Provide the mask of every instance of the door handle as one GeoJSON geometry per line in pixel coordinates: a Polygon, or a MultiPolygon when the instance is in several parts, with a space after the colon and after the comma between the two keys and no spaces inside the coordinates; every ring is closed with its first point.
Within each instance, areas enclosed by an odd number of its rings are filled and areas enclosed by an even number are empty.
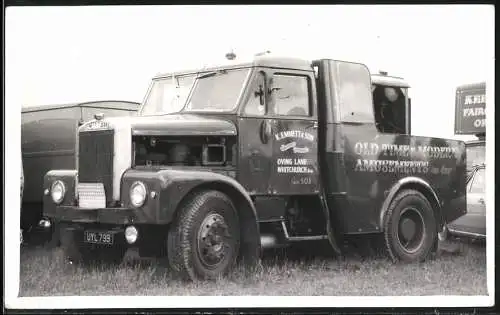
{"type": "Polygon", "coordinates": [[[271,137],[272,132],[272,128],[271,121],[267,120],[264,120],[261,125],[260,133],[261,141],[265,144],[268,142],[270,137],[271,137]]]}
{"type": "Polygon", "coordinates": [[[483,198],[479,198],[478,203],[485,205],[483,204],[485,204],[485,200],[483,198]]]}

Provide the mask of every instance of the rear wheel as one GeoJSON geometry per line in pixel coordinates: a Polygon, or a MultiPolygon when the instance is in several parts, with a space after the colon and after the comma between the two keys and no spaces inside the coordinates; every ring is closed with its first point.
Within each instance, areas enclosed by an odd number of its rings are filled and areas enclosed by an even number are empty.
{"type": "Polygon", "coordinates": [[[425,260],[434,249],[437,242],[437,233],[436,222],[432,206],[421,192],[414,190],[404,190],[397,195],[391,203],[384,217],[384,237],[386,250],[393,261],[418,262],[425,260]]]}
{"type": "Polygon", "coordinates": [[[226,274],[231,270],[235,263],[239,252],[240,238],[240,232],[238,215],[230,199],[224,194],[218,191],[205,191],[194,194],[181,209],[175,221],[169,231],[168,240],[168,258],[170,266],[181,277],[194,279],[213,279],[226,274]]]}

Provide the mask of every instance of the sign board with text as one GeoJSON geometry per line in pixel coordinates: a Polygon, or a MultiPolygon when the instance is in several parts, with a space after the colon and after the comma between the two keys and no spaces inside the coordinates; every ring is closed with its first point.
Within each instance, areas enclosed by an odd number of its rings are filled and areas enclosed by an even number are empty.
{"type": "Polygon", "coordinates": [[[458,87],[456,91],[455,127],[455,134],[460,135],[471,135],[484,134],[485,132],[486,105],[485,88],[485,82],[463,85],[458,87]]]}

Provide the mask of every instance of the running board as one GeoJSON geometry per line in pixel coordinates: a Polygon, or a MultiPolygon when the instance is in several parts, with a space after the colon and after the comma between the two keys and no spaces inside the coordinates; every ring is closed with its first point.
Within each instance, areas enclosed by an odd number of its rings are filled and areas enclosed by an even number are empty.
{"type": "Polygon", "coordinates": [[[328,239],[328,236],[326,235],[305,236],[290,236],[287,229],[285,222],[286,221],[281,221],[282,226],[285,238],[288,241],[304,241],[323,240],[328,239]]]}

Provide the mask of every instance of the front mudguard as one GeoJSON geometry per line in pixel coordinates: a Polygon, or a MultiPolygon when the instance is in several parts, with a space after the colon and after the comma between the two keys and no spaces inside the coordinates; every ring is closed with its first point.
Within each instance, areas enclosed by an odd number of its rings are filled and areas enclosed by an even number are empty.
{"type": "Polygon", "coordinates": [[[167,224],[173,221],[179,208],[187,201],[193,193],[201,190],[210,189],[218,190],[228,195],[232,200],[239,215],[241,232],[241,251],[240,256],[245,264],[255,265],[259,260],[261,251],[260,234],[256,209],[249,195],[240,183],[228,176],[208,170],[149,170],[129,169],[122,177],[122,188],[121,192],[123,207],[131,207],[129,192],[130,186],[136,181],[143,181],[148,188],[148,199],[143,207],[145,212],[154,215],[156,222],[160,224],[167,224]]]}
{"type": "MultiPolygon", "coordinates": [[[[245,264],[254,265],[258,262],[261,254],[260,234],[255,206],[245,189],[235,180],[228,176],[207,170],[147,170],[129,169],[123,174],[121,182],[121,208],[128,209],[132,208],[129,191],[132,184],[136,181],[141,181],[146,185],[148,192],[146,202],[140,209],[142,217],[146,218],[144,223],[165,225],[171,223],[183,202],[187,201],[192,193],[205,189],[216,189],[226,194],[231,198],[240,217],[241,239],[241,248],[240,257],[245,264]]],[[[58,212],[65,207],[77,207],[76,194],[77,170],[58,170],[48,172],[44,179],[44,215],[59,221],[58,212]],[[50,187],[55,180],[61,180],[65,183],[67,191],[64,200],[59,206],[54,203],[50,196],[50,187]]],[[[98,215],[94,223],[99,223],[98,215]]],[[[122,224],[118,220],[115,224],[122,224]]],[[[106,211],[105,208],[98,211],[106,211]]]]}
{"type": "Polygon", "coordinates": [[[43,191],[39,193],[43,194],[43,217],[56,217],[56,205],[51,198],[50,191],[52,183],[57,180],[61,180],[66,187],[66,193],[62,202],[61,205],[66,206],[70,206],[75,205],[76,197],[76,190],[77,170],[52,170],[47,172],[44,178],[43,191]]]}

